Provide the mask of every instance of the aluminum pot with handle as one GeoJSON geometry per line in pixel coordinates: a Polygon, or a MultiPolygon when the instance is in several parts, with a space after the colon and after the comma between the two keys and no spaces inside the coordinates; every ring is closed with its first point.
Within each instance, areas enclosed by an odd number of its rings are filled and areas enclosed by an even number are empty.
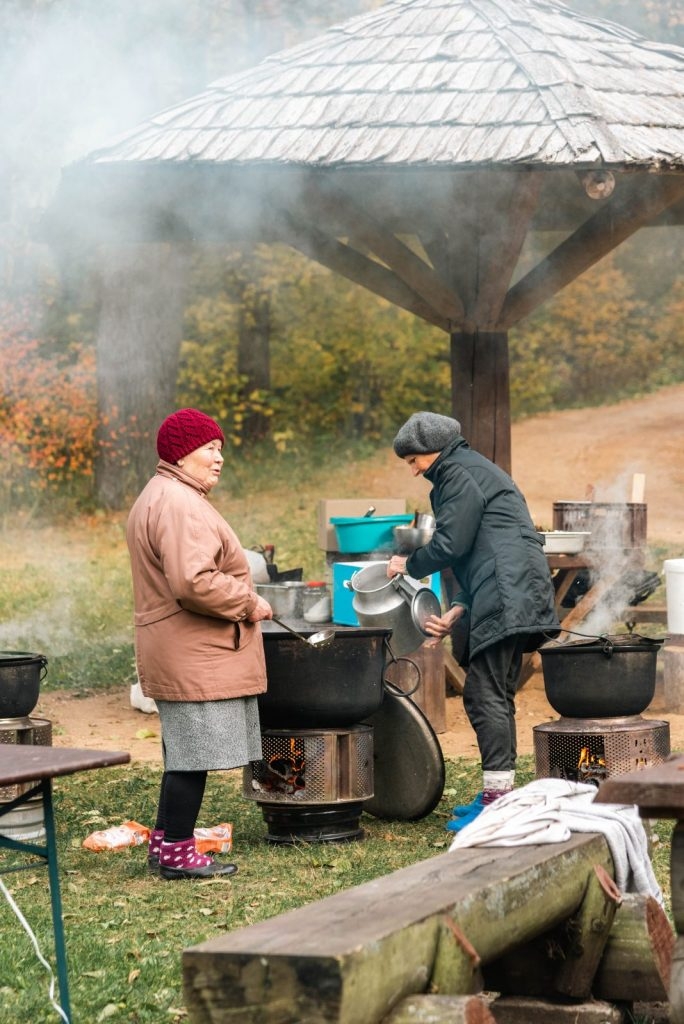
{"type": "Polygon", "coordinates": [[[425,620],[430,615],[441,615],[441,607],[436,595],[427,587],[410,577],[396,576],[388,579],[387,572],[388,562],[376,562],[357,571],[344,585],[353,592],[352,606],[360,624],[369,627],[386,627],[392,629],[391,648],[393,655],[398,658],[417,650],[429,636],[424,629],[425,620]]]}

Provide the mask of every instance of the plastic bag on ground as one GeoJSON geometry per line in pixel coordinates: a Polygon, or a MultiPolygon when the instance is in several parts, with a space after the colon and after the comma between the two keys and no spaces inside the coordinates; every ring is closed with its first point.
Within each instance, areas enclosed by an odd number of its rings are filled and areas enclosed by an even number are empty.
{"type": "Polygon", "coordinates": [[[228,823],[223,823],[209,828],[196,828],[194,831],[197,851],[201,853],[229,853],[232,849],[232,824],[228,823]]]}
{"type": "Polygon", "coordinates": [[[125,822],[119,826],[115,826],[92,833],[83,842],[83,847],[95,852],[100,852],[108,850],[117,850],[132,846],[138,846],[148,843],[151,830],[145,826],[132,820],[125,822]]]}

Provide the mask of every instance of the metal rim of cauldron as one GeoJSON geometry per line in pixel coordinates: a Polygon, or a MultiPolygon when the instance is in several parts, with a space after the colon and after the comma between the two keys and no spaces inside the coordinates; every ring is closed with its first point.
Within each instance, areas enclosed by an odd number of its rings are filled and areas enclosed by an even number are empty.
{"type": "MultiPolygon", "coordinates": [[[[392,632],[388,628],[348,627],[338,630],[336,638],[328,648],[309,650],[286,632],[269,628],[263,630],[268,679],[267,692],[258,696],[262,726],[279,728],[326,727],[342,728],[359,722],[377,709],[382,701],[384,692],[384,674],[387,661],[387,640],[392,632]]],[[[301,628],[302,635],[314,633],[318,627],[301,628]]]]}

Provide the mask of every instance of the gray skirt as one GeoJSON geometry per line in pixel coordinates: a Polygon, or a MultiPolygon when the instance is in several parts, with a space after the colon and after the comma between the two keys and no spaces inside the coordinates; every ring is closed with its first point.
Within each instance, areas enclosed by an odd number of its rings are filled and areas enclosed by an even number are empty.
{"type": "Polygon", "coordinates": [[[202,702],[168,701],[156,700],[161,725],[164,768],[168,771],[230,770],[261,759],[262,753],[257,697],[246,697],[202,702]]]}

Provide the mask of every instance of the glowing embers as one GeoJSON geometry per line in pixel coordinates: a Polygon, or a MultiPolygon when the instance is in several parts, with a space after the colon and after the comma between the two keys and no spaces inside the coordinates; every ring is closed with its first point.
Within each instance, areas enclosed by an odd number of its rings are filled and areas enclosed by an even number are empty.
{"type": "Polygon", "coordinates": [[[265,766],[260,782],[261,788],[267,792],[280,792],[292,796],[296,791],[305,789],[305,771],[306,761],[303,750],[296,737],[290,737],[290,753],[276,753],[269,756],[268,760],[261,763],[265,766]]]}

